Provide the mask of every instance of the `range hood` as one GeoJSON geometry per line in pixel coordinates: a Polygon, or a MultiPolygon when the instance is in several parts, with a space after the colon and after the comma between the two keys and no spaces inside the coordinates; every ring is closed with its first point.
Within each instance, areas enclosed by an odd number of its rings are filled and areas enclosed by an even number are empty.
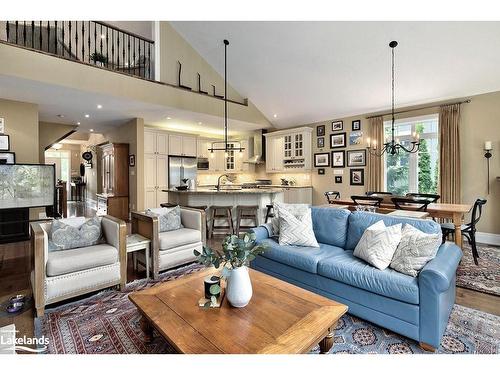
{"type": "Polygon", "coordinates": [[[242,162],[249,164],[262,164],[265,160],[265,137],[262,135],[267,131],[263,130],[259,130],[255,132],[253,137],[249,137],[248,142],[248,159],[242,162]]]}

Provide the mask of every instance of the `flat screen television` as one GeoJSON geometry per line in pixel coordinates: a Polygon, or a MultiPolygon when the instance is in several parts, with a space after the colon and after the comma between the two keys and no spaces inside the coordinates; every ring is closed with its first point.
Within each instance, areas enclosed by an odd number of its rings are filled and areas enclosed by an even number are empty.
{"type": "Polygon", "coordinates": [[[0,209],[43,207],[53,206],[55,201],[55,165],[33,164],[0,164],[0,209]]]}

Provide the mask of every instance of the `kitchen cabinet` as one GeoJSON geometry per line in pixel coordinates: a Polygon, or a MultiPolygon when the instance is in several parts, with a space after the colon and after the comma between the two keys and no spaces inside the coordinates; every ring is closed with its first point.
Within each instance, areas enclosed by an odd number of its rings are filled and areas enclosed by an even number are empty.
{"type": "Polygon", "coordinates": [[[274,136],[266,138],[266,172],[269,173],[283,172],[283,160],[284,136],[274,136]]]}
{"type": "Polygon", "coordinates": [[[212,142],[214,142],[214,140],[201,138],[198,138],[197,147],[197,154],[198,158],[209,158],[210,156],[210,152],[208,149],[212,146],[212,142]]]}
{"type": "Polygon", "coordinates": [[[304,172],[312,170],[312,128],[305,127],[289,130],[284,130],[266,134],[266,170],[269,173],[284,172],[304,172]]]}
{"type": "Polygon", "coordinates": [[[159,131],[155,131],[145,130],[144,135],[144,154],[157,154],[168,155],[168,134],[164,132],[159,131]]]}
{"type": "Polygon", "coordinates": [[[301,204],[312,204],[312,187],[288,187],[284,189],[284,197],[283,199],[284,203],[301,204]]]}
{"type": "Polygon", "coordinates": [[[197,141],[195,136],[181,135],[173,134],[169,134],[168,149],[170,155],[176,156],[180,156],[197,157],[197,141]]]}
{"type": "Polygon", "coordinates": [[[145,201],[145,208],[152,208],[159,207],[161,203],[168,202],[168,193],[161,190],[168,189],[168,167],[169,143],[169,134],[161,131],[154,131],[146,130],[144,137],[144,147],[145,151],[144,158],[144,175],[145,201]]]}

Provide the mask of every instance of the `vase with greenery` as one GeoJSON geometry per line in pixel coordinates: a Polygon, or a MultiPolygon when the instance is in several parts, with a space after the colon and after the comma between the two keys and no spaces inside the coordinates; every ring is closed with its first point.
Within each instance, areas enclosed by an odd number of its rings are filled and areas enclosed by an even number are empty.
{"type": "MultiPolygon", "coordinates": [[[[226,279],[227,283],[226,295],[230,304],[235,307],[243,307],[248,304],[252,296],[252,287],[247,266],[258,254],[262,254],[265,250],[265,246],[255,244],[255,234],[251,233],[246,233],[242,236],[230,235],[225,237],[222,243],[222,251],[216,251],[208,247],[204,247],[201,253],[195,250],[194,253],[200,263],[206,266],[213,266],[217,269],[222,268],[220,279],[226,279]]],[[[221,290],[219,285],[212,285],[210,291],[212,302],[215,302],[215,296],[219,294],[221,290]]]]}
{"type": "Polygon", "coordinates": [[[107,60],[106,56],[101,53],[97,52],[95,52],[90,55],[90,58],[96,65],[103,66],[107,63],[108,59],[107,60]]]}

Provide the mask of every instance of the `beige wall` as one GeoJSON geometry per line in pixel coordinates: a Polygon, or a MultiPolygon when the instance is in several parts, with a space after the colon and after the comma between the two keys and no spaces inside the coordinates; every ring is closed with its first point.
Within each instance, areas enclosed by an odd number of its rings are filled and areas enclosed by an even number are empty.
{"type": "Polygon", "coordinates": [[[71,125],[56,123],[43,122],[39,122],[39,160],[43,160],[44,156],[44,152],[46,147],[51,145],[56,142],[69,133],[78,127],[75,125],[71,125]]]}

